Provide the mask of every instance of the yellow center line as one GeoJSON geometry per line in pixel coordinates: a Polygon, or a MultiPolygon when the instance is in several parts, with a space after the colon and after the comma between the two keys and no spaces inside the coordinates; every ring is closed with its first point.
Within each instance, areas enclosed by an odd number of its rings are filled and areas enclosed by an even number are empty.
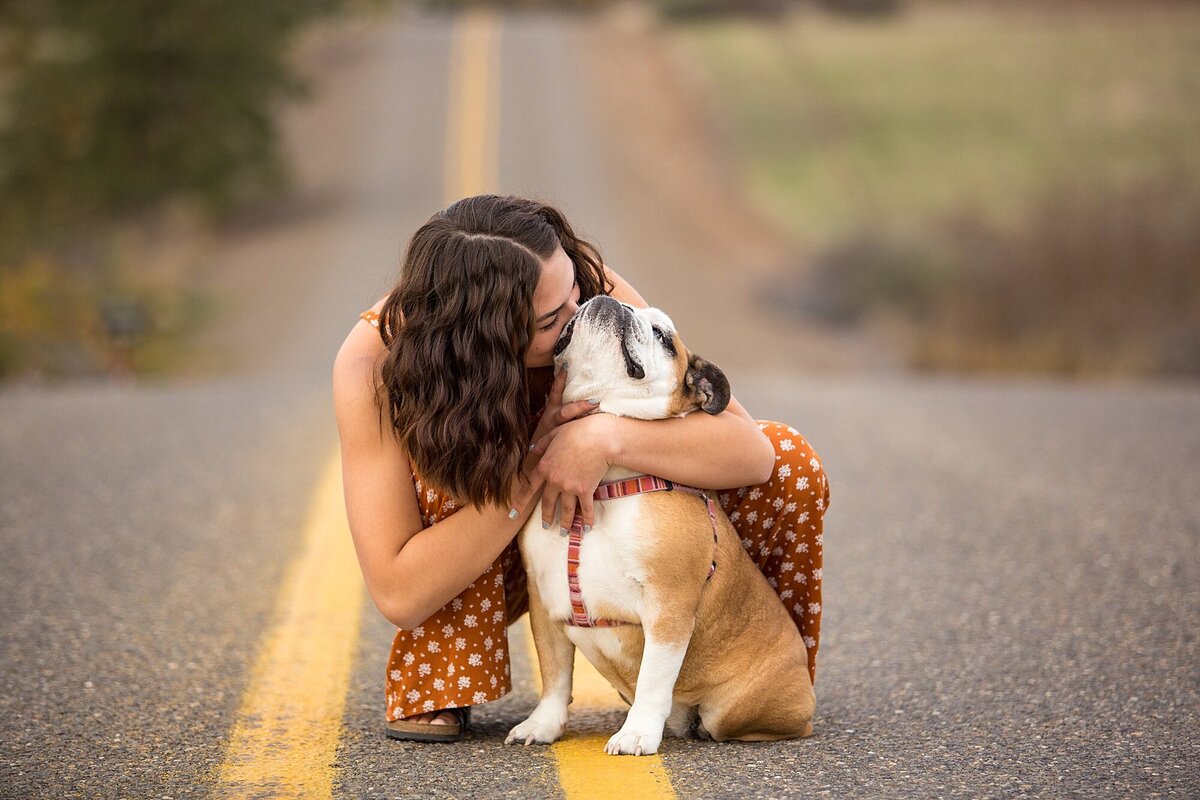
{"type": "Polygon", "coordinates": [[[219,773],[215,795],[220,797],[325,798],[332,797],[333,767],[363,604],[362,581],[348,528],[342,492],[340,458],[335,454],[321,475],[307,519],[302,552],[288,570],[277,603],[276,622],[261,648],[219,773]]]}
{"type": "Polygon", "coordinates": [[[499,123],[500,21],[496,13],[485,8],[475,8],[460,16],[451,40],[447,131],[444,178],[444,200],[448,204],[460,198],[496,190],[498,181],[497,171],[499,123]]]}

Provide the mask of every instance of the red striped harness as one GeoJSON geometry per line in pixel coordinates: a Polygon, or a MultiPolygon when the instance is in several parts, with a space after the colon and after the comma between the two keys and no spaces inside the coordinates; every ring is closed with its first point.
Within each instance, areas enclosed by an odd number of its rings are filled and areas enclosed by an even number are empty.
{"type": "MultiPolygon", "coordinates": [[[[643,475],[637,477],[600,484],[593,495],[595,500],[609,500],[652,491],[681,491],[701,497],[706,501],[708,515],[713,529],[714,555],[707,578],[711,578],[716,568],[715,556],[718,544],[717,524],[714,503],[707,493],[699,489],[652,476],[643,475]]],[[[583,531],[583,518],[577,511],[570,528],[567,555],[567,574],[572,612],[572,618],[566,621],[568,625],[579,627],[612,627],[629,624],[622,620],[592,619],[585,606],[579,584],[578,571],[580,562],[579,555],[583,531]]]]}

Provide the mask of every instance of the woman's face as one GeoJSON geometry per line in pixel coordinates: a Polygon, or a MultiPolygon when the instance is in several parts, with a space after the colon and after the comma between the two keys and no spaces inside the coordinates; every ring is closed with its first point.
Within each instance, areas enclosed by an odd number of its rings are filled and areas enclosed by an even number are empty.
{"type": "Polygon", "coordinates": [[[553,347],[567,322],[577,309],[580,291],[575,278],[574,265],[560,245],[548,260],[543,262],[542,272],[534,294],[533,302],[535,319],[533,336],[525,354],[525,364],[527,368],[551,366],[553,362],[553,347]]]}

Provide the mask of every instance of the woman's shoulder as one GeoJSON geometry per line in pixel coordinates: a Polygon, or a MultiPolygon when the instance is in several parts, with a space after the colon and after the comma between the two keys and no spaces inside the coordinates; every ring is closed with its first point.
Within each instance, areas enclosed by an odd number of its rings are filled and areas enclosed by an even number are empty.
{"type": "Polygon", "coordinates": [[[343,342],[335,358],[333,373],[335,392],[339,390],[344,395],[348,393],[353,395],[368,394],[373,398],[376,376],[380,358],[385,349],[376,326],[371,319],[377,320],[386,296],[369,309],[362,312],[343,342]]]}

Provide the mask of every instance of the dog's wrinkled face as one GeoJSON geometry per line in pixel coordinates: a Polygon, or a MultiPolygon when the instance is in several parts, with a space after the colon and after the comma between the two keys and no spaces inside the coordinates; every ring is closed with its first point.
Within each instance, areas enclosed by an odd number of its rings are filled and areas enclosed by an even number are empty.
{"type": "Polygon", "coordinates": [[[568,377],[563,396],[564,403],[582,399],[601,398],[600,411],[622,416],[651,419],[681,416],[697,409],[716,415],[724,410],[730,399],[729,384],[723,373],[714,365],[688,352],[681,342],[669,317],[657,308],[636,309],[607,296],[597,296],[583,304],[565,327],[554,349],[555,369],[567,369],[568,377]]]}

